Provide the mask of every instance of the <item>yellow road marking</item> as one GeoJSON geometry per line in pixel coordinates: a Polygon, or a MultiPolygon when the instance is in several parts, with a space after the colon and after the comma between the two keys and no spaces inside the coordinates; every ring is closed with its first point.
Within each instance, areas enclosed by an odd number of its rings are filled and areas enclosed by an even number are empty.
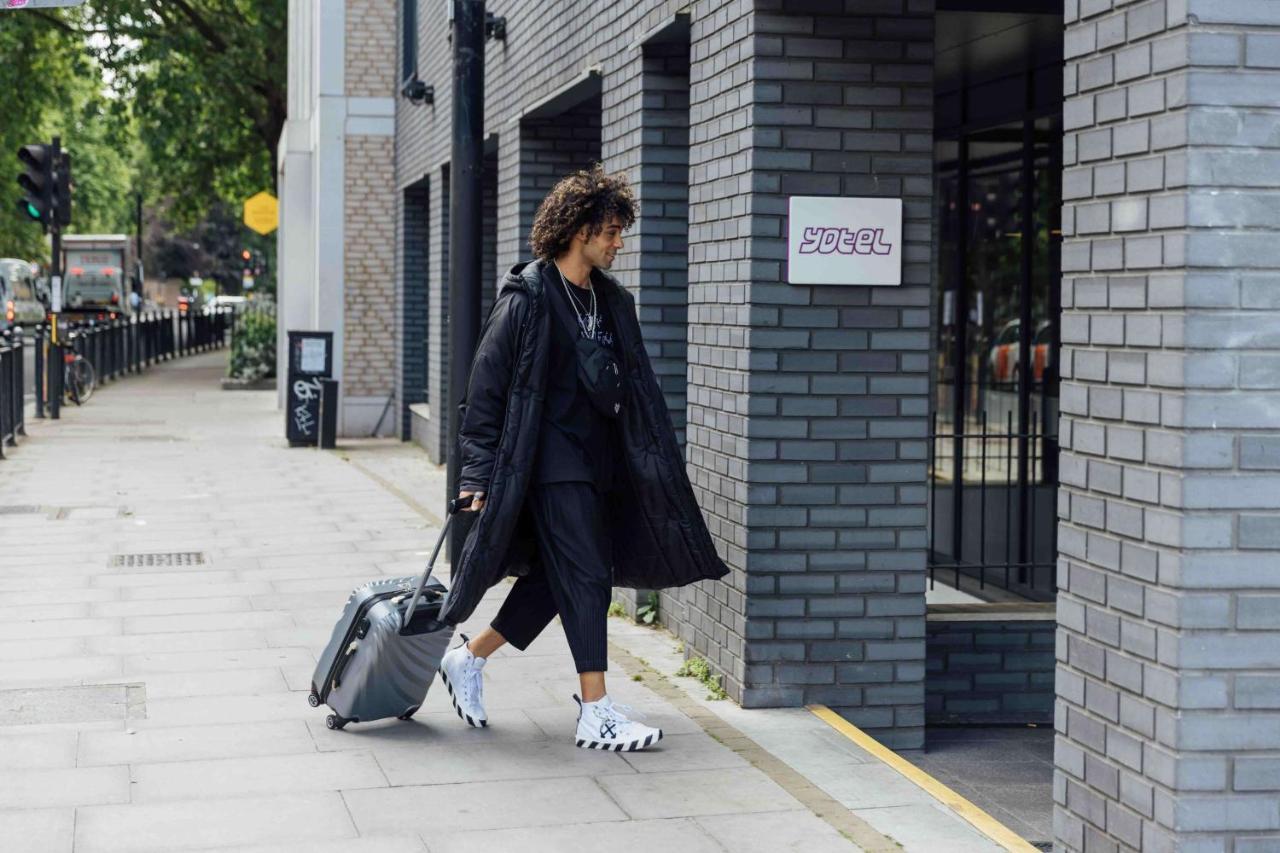
{"type": "Polygon", "coordinates": [[[977,806],[952,790],[927,773],[892,751],[824,705],[808,705],[808,710],[863,749],[898,772],[940,802],[947,806],[981,833],[1012,853],[1040,853],[1036,848],[977,806]]]}

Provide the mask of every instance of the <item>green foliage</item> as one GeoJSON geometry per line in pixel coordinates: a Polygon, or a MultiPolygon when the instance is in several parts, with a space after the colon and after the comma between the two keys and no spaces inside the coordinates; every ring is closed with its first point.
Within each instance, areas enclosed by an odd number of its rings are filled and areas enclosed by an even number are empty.
{"type": "Polygon", "coordinates": [[[706,660],[699,657],[694,657],[686,660],[674,674],[681,677],[691,677],[695,679],[708,689],[707,700],[721,700],[728,697],[721,685],[719,676],[714,673],[706,660]]]}
{"type": "Polygon", "coordinates": [[[138,145],[127,103],[110,95],[103,83],[103,70],[86,47],[84,35],[76,29],[84,11],[73,8],[56,13],[33,10],[5,13],[0,28],[0,166],[0,185],[10,190],[0,193],[0,255],[48,261],[48,246],[39,226],[22,219],[14,204],[19,192],[14,180],[20,169],[15,151],[23,144],[47,141],[59,134],[63,148],[71,152],[75,191],[70,232],[93,233],[128,231],[136,180],[134,162],[138,145]]]}
{"type": "Polygon", "coordinates": [[[608,616],[613,617],[619,617],[627,615],[625,609],[620,602],[614,601],[609,606],[607,613],[608,616]]]}
{"type": "Polygon", "coordinates": [[[172,214],[178,227],[189,227],[202,219],[217,197],[236,204],[259,190],[275,188],[275,152],[286,116],[287,3],[283,0],[96,0],[85,13],[86,28],[99,35],[92,41],[98,61],[111,72],[113,89],[132,98],[141,142],[147,154],[143,176],[155,197],[171,196],[175,202],[172,214]]]}
{"type": "Polygon", "coordinates": [[[252,310],[239,317],[232,344],[228,375],[233,378],[252,380],[274,377],[276,373],[276,323],[274,315],[265,311],[252,310]]]}
{"type": "Polygon", "coordinates": [[[646,625],[653,626],[659,614],[660,599],[656,591],[650,591],[645,603],[637,608],[636,616],[638,621],[646,625]]]}

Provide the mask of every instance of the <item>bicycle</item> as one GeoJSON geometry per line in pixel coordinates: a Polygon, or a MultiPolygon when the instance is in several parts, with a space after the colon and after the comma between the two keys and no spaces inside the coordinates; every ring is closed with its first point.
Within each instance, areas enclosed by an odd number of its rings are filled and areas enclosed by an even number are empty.
{"type": "Polygon", "coordinates": [[[91,362],[75,351],[74,346],[78,335],[72,335],[67,339],[64,355],[64,390],[73,402],[78,406],[88,401],[96,387],[96,372],[91,362]]]}

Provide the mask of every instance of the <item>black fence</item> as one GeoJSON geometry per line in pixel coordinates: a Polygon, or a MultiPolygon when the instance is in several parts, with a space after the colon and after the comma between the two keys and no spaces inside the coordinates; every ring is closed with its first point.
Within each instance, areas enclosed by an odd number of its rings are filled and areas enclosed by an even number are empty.
{"type": "Polygon", "coordinates": [[[25,348],[22,335],[19,330],[9,329],[0,334],[0,459],[4,456],[3,446],[16,446],[18,436],[25,436],[24,409],[24,364],[25,348]]]}
{"type": "Polygon", "coordinates": [[[60,363],[64,355],[78,355],[90,363],[99,386],[139,372],[159,362],[223,347],[235,321],[232,309],[218,309],[206,312],[145,312],[131,317],[109,320],[60,318],[58,326],[58,349],[53,347],[51,324],[41,322],[30,329],[31,339],[24,342],[27,332],[19,326],[0,333],[0,445],[14,446],[18,437],[25,435],[24,405],[26,392],[25,363],[28,357],[34,358],[33,385],[35,418],[57,417],[61,395],[62,364],[51,376],[50,353],[57,353],[60,363]]]}
{"type": "Polygon", "coordinates": [[[1057,436],[1045,434],[1037,414],[1031,417],[1028,431],[1017,431],[1012,411],[998,424],[989,423],[985,416],[976,419],[968,431],[940,430],[936,414],[929,440],[929,569],[931,585],[940,579],[960,589],[993,599],[1052,600],[1056,593],[1056,526],[1057,436]]]}

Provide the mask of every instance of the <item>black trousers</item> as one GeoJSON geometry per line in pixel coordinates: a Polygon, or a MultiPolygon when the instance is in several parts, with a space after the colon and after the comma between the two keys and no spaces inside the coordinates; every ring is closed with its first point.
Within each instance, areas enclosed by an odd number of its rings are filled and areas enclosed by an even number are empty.
{"type": "Polygon", "coordinates": [[[582,481],[533,485],[528,497],[536,532],[540,565],[529,574],[518,578],[490,626],[520,651],[525,649],[559,612],[578,673],[607,671],[606,622],[612,587],[611,561],[601,496],[593,485],[582,481]]]}

